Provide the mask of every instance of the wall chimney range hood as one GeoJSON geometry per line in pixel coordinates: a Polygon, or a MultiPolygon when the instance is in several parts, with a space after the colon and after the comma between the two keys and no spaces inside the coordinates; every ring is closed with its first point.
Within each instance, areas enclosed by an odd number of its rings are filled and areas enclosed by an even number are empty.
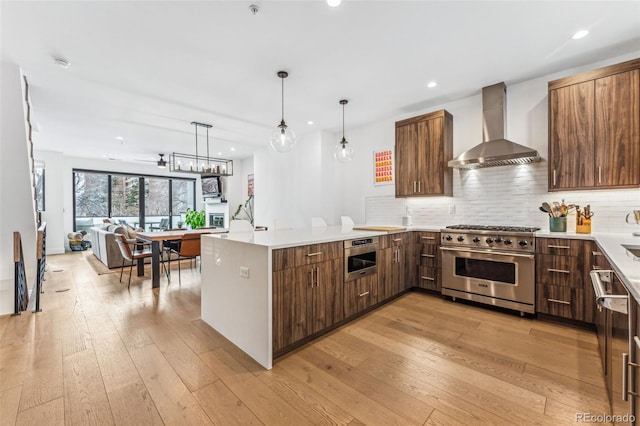
{"type": "Polygon", "coordinates": [[[532,163],[541,161],[541,158],[536,150],[505,139],[506,95],[506,85],[502,82],[482,88],[483,120],[483,142],[464,152],[454,159],[448,162],[448,167],[468,169],[532,163]]]}

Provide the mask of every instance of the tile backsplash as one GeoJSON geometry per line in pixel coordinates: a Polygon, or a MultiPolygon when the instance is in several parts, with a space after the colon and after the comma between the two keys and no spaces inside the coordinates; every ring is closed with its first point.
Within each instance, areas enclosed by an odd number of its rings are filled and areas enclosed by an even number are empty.
{"type": "Polygon", "coordinates": [[[547,161],[533,164],[468,170],[454,170],[453,189],[454,197],[425,197],[404,199],[391,196],[367,197],[365,201],[366,223],[372,225],[401,225],[403,216],[409,212],[414,225],[425,225],[442,226],[456,224],[511,225],[528,226],[537,226],[544,230],[549,231],[548,216],[539,210],[540,203],[565,200],[566,204],[576,204],[582,207],[590,203],[593,213],[592,232],[631,232],[640,231],[640,225],[630,225],[625,223],[625,215],[635,209],[640,209],[640,189],[628,189],[584,191],[547,192],[547,161]]]}

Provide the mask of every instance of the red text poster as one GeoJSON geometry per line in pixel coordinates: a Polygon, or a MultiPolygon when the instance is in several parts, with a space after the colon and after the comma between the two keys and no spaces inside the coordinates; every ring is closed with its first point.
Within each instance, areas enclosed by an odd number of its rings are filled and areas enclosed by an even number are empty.
{"type": "Polygon", "coordinates": [[[393,184],[394,174],[393,153],[393,149],[387,149],[383,150],[378,150],[373,152],[374,174],[374,185],[386,185],[393,184]]]}

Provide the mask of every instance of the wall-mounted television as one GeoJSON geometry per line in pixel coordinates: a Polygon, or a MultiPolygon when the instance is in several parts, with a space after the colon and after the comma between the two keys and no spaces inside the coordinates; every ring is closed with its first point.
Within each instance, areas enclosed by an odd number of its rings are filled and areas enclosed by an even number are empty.
{"type": "Polygon", "coordinates": [[[216,176],[203,177],[201,178],[203,198],[210,198],[221,197],[222,193],[222,188],[220,178],[216,176]]]}

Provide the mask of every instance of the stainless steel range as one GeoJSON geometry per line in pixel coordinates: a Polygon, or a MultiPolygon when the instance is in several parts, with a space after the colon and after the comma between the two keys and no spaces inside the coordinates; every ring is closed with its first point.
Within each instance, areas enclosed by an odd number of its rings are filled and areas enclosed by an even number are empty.
{"type": "Polygon", "coordinates": [[[454,299],[461,298],[520,311],[521,315],[528,313],[535,313],[535,232],[541,228],[533,227],[463,225],[453,225],[441,230],[442,271],[442,294],[450,296],[454,299]]]}

